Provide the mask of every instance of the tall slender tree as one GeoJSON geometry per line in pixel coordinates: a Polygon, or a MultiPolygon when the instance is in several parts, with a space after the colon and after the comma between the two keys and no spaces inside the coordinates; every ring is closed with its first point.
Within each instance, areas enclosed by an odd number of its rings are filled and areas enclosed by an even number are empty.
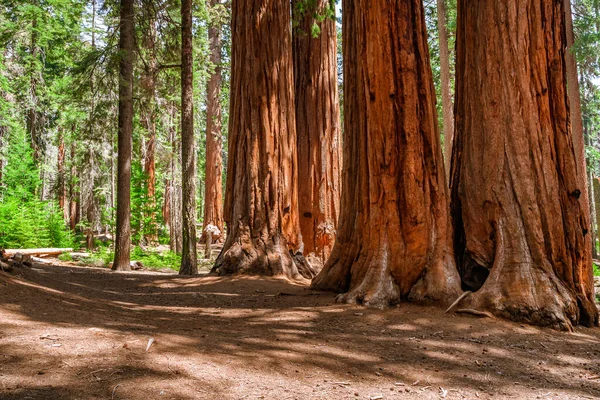
{"type": "Polygon", "coordinates": [[[449,181],[450,165],[454,132],[454,126],[453,109],[451,89],[450,72],[450,58],[448,40],[448,33],[446,25],[446,7],[445,0],[437,0],[437,15],[440,56],[440,75],[442,98],[443,126],[444,142],[444,155],[447,177],[449,181]]]}
{"type": "Polygon", "coordinates": [[[144,9],[145,21],[142,42],[146,58],[143,64],[143,70],[140,82],[142,96],[140,113],[142,125],[146,134],[145,141],[143,170],[145,174],[149,212],[144,215],[145,224],[144,229],[144,241],[152,244],[158,242],[158,238],[155,209],[156,205],[156,136],[157,132],[156,125],[157,114],[156,97],[156,91],[158,75],[157,44],[157,23],[156,8],[151,1],[144,9]]]}
{"type": "Polygon", "coordinates": [[[229,152],[225,207],[225,217],[229,235],[212,271],[222,274],[240,272],[310,278],[315,274],[297,254],[302,245],[298,216],[296,138],[294,111],[290,8],[290,2],[276,0],[232,0],[232,73],[229,128],[229,152]]]}
{"type": "Polygon", "coordinates": [[[182,215],[183,240],[182,247],[182,261],[179,273],[183,275],[190,275],[197,274],[196,223],[196,200],[195,195],[196,189],[195,178],[196,180],[195,142],[193,124],[193,71],[192,16],[192,0],[182,0],[181,4],[182,26],[182,49],[181,82],[182,104],[181,132],[182,142],[182,215]]]}
{"type": "Polygon", "coordinates": [[[131,170],[133,118],[133,74],[134,52],[134,0],[121,0],[120,9],[120,27],[119,48],[120,52],[119,69],[119,84],[118,139],[117,194],[117,212],[116,227],[115,256],[112,270],[130,271],[130,246],[131,240],[130,207],[130,192],[131,170]]]}
{"type": "Polygon", "coordinates": [[[293,46],[298,162],[298,175],[303,178],[298,180],[300,224],[305,254],[315,253],[324,263],[329,256],[335,240],[339,210],[341,163],[340,117],[337,68],[337,36],[335,16],[335,3],[330,0],[321,0],[309,2],[302,0],[293,0],[293,14],[296,24],[293,33],[293,46]]]}
{"type": "Polygon", "coordinates": [[[217,227],[222,234],[212,238],[222,241],[224,229],[222,181],[222,142],[221,105],[220,100],[222,81],[221,51],[222,53],[221,36],[222,21],[220,10],[222,5],[220,0],[211,0],[211,6],[213,18],[208,29],[210,54],[210,60],[213,70],[210,76],[207,89],[206,130],[206,169],[205,174],[204,221],[203,238],[206,234],[206,228],[210,225],[217,227]]]}
{"type": "Polygon", "coordinates": [[[460,283],[453,256],[450,224],[448,210],[448,196],[435,105],[435,94],[427,44],[427,36],[422,2],[418,0],[343,0],[344,96],[344,169],[340,221],[337,240],[326,266],[313,281],[313,287],[341,292],[338,301],[381,307],[404,300],[447,302],[460,293],[460,283]]]}
{"type": "Polygon", "coordinates": [[[459,0],[457,32],[456,137],[452,166],[452,209],[455,231],[455,250],[464,288],[477,291],[463,301],[471,308],[487,310],[506,318],[568,330],[575,324],[598,325],[598,312],[595,305],[589,241],[589,218],[582,194],[585,190],[578,176],[577,158],[574,149],[566,81],[565,53],[566,43],[564,2],[543,0],[459,0]]]}

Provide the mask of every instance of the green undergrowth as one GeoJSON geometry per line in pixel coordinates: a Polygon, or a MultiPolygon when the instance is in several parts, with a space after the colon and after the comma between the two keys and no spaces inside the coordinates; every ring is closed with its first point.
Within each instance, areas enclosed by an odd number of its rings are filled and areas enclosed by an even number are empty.
{"type": "MultiPolygon", "coordinates": [[[[170,251],[144,250],[139,247],[133,247],[131,254],[131,261],[138,261],[142,263],[145,268],[152,269],[170,269],[178,271],[181,263],[181,255],[175,253],[170,251]]],[[[97,250],[91,253],[90,257],[83,258],[81,262],[86,265],[101,267],[108,267],[114,259],[114,251],[108,247],[99,247],[97,250]]]]}
{"type": "Polygon", "coordinates": [[[592,264],[594,265],[594,276],[600,276],[600,265],[596,264],[597,263],[592,264]]]}

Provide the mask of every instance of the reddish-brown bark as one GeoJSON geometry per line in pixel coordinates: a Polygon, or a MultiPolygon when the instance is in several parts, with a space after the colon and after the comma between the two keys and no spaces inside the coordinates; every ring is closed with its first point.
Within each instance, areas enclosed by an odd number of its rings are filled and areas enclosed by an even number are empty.
{"type": "Polygon", "coordinates": [[[582,199],[572,135],[565,75],[565,31],[563,2],[540,0],[483,0],[475,2],[459,0],[457,34],[456,135],[452,166],[452,209],[456,237],[455,250],[464,288],[478,291],[465,300],[471,308],[490,311],[505,318],[570,330],[573,324],[597,325],[598,316],[593,297],[593,284],[589,242],[589,222],[582,199]]]}
{"type": "Polygon", "coordinates": [[[337,76],[337,40],[335,18],[325,18],[321,23],[316,19],[325,14],[328,7],[332,6],[330,0],[319,0],[308,4],[303,0],[293,0],[293,16],[297,24],[293,32],[293,46],[298,164],[298,188],[300,225],[304,247],[303,254],[313,253],[325,263],[335,242],[339,210],[341,163],[340,116],[337,76]],[[311,33],[314,23],[320,27],[320,34],[314,38],[311,33]]]}
{"type": "Polygon", "coordinates": [[[313,273],[307,265],[295,256],[302,244],[298,218],[296,140],[294,110],[290,7],[290,2],[276,0],[233,0],[232,5],[232,58],[231,107],[229,124],[229,152],[225,207],[228,237],[212,271],[224,274],[239,272],[295,277],[312,277],[313,273]]]}
{"type": "MultiPolygon", "coordinates": [[[[204,229],[210,225],[216,226],[222,234],[213,236],[213,240],[223,241],[224,224],[223,209],[222,176],[222,137],[221,108],[220,99],[222,80],[221,53],[221,22],[217,17],[217,21],[211,21],[208,31],[211,56],[210,60],[214,70],[211,74],[207,87],[206,156],[204,209],[204,229]]],[[[211,0],[211,7],[215,8],[220,5],[220,0],[211,0]]],[[[202,238],[206,237],[203,229],[202,238]]]]}
{"type": "Polygon", "coordinates": [[[67,195],[65,179],[65,150],[64,135],[62,129],[59,132],[59,138],[57,160],[57,183],[58,201],[59,207],[63,215],[63,218],[66,222],[68,218],[68,211],[66,205],[66,199],[67,195]]]}
{"type": "MultiPolygon", "coordinates": [[[[78,183],[77,164],[75,158],[76,150],[75,143],[72,142],[70,152],[70,160],[71,164],[69,186],[69,225],[71,230],[75,232],[80,219],[79,206],[78,200],[79,198],[78,183]]],[[[75,129],[73,126],[73,132],[75,129]]]]}
{"type": "Polygon", "coordinates": [[[381,307],[404,300],[450,302],[460,293],[460,283],[453,256],[444,168],[435,107],[435,94],[427,44],[423,5],[419,0],[345,0],[343,4],[344,88],[344,169],[340,221],[337,240],[326,266],[313,282],[313,287],[343,292],[338,301],[359,303],[374,307],[381,307]]]}

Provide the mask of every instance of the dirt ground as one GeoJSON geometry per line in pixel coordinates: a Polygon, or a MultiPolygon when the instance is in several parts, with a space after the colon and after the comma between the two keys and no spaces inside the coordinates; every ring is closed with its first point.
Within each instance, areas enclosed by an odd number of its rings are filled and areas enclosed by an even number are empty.
{"type": "Polygon", "coordinates": [[[0,273],[0,399],[452,399],[600,399],[600,329],[579,329],[570,334],[496,320],[443,314],[443,310],[407,305],[383,311],[336,304],[334,294],[310,291],[307,287],[276,279],[196,277],[183,278],[173,274],[152,272],[116,273],[103,269],[68,266],[39,265],[10,274],[0,273]]]}

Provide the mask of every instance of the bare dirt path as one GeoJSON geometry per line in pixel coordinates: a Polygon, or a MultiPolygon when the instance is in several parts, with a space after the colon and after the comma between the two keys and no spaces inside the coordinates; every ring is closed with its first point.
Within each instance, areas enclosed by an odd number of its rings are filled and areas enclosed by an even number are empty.
{"type": "Polygon", "coordinates": [[[417,399],[600,399],[600,330],[580,329],[570,334],[500,321],[442,314],[443,310],[406,305],[385,311],[335,304],[333,294],[313,292],[302,286],[275,279],[195,277],[185,279],[172,274],[145,272],[114,273],[104,269],[40,265],[10,275],[0,272],[0,399],[417,399]],[[149,339],[155,340],[146,352],[149,339]]]}

